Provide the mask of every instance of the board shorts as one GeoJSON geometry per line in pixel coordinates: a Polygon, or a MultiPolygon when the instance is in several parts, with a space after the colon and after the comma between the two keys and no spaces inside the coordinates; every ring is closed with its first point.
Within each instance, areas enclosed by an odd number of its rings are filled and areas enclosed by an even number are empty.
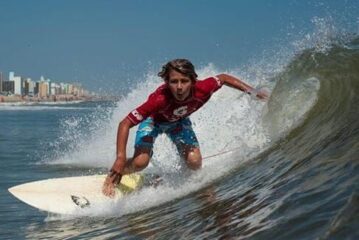
{"type": "Polygon", "coordinates": [[[155,123],[153,118],[149,117],[141,123],[138,128],[136,135],[135,144],[135,148],[146,148],[152,151],[155,140],[159,134],[165,133],[172,141],[176,146],[179,152],[182,151],[181,147],[185,146],[196,147],[200,147],[196,136],[192,128],[192,124],[189,118],[182,119],[175,122],[161,123],[155,123]]]}

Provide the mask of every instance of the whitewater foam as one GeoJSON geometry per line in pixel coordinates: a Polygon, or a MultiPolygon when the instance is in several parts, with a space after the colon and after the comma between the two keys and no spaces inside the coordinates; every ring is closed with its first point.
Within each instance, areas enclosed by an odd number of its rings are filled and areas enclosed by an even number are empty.
{"type": "MultiPolygon", "coordinates": [[[[176,149],[168,138],[163,135],[158,137],[154,146],[154,154],[150,164],[143,172],[155,172],[163,175],[166,183],[155,189],[147,188],[123,198],[119,203],[113,206],[103,206],[89,212],[79,214],[100,216],[113,215],[119,216],[144,209],[179,198],[204,187],[219,178],[229,173],[245,162],[253,158],[273,145],[278,139],[300,124],[317,100],[321,80],[313,77],[299,81],[293,81],[289,84],[283,81],[277,86],[277,74],[282,71],[288,60],[292,58],[295,52],[285,49],[277,54],[269,65],[266,57],[254,64],[237,69],[222,70],[217,68],[214,64],[210,64],[197,70],[200,79],[220,73],[225,72],[239,77],[251,85],[258,88],[275,89],[269,104],[254,100],[248,95],[230,88],[224,87],[213,95],[210,101],[198,111],[191,115],[191,119],[200,144],[203,157],[224,153],[224,154],[203,160],[203,168],[194,173],[188,170],[184,163],[176,153],[176,149]]],[[[149,72],[141,82],[119,100],[106,119],[93,120],[94,124],[101,127],[92,131],[89,138],[76,137],[77,141],[72,143],[75,147],[54,159],[50,159],[47,163],[52,164],[63,164],[78,165],[91,168],[109,168],[113,163],[115,155],[116,138],[118,123],[131,111],[146,100],[147,96],[157,88],[162,82],[153,72],[149,72]]],[[[128,157],[132,156],[136,127],[133,127],[130,132],[127,148],[128,157]]],[[[77,131],[77,135],[82,135],[81,131],[77,131]]],[[[315,44],[313,38],[310,43],[315,44]]]]}
{"type": "MultiPolygon", "coordinates": [[[[92,216],[121,215],[144,209],[182,197],[203,187],[234,169],[240,164],[255,156],[269,146],[270,141],[265,130],[262,125],[262,112],[266,104],[260,101],[255,101],[248,95],[227,87],[222,87],[202,109],[191,116],[194,130],[198,137],[204,157],[223,152],[230,151],[222,155],[203,160],[203,167],[200,171],[194,172],[188,170],[184,163],[176,153],[175,147],[165,135],[159,136],[154,146],[154,154],[150,165],[144,172],[156,172],[163,176],[165,184],[155,188],[146,188],[126,197],[115,205],[103,205],[89,211],[84,210],[75,214],[77,216],[88,215],[92,216]]],[[[116,134],[119,121],[138,105],[146,100],[147,96],[162,82],[152,74],[149,74],[145,82],[137,86],[126,96],[120,100],[107,121],[97,120],[105,125],[91,133],[92,137],[88,138],[76,137],[75,147],[76,151],[69,151],[57,158],[48,162],[50,164],[66,164],[89,167],[108,167],[112,165],[114,159],[116,134]]],[[[70,120],[64,120],[63,125],[67,130],[63,136],[70,137],[71,129],[77,128],[83,120],[79,118],[70,120]]],[[[218,71],[212,64],[198,71],[200,78],[218,74],[218,71]]],[[[128,156],[132,155],[135,132],[136,128],[132,128],[128,142],[128,156]]],[[[238,75],[235,71],[229,74],[238,75]]],[[[246,81],[250,84],[255,85],[250,81],[246,81]]],[[[81,132],[76,133],[82,136],[81,132]]]]}

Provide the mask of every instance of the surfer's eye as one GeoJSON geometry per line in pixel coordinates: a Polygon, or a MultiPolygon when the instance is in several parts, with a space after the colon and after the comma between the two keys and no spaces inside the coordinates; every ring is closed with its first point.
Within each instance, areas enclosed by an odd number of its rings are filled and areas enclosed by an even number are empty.
{"type": "Polygon", "coordinates": [[[169,79],[169,83],[172,84],[177,84],[179,80],[177,79],[169,79]]]}
{"type": "Polygon", "coordinates": [[[187,78],[184,78],[180,80],[182,81],[180,82],[185,83],[189,83],[190,81],[191,80],[187,78]]]}

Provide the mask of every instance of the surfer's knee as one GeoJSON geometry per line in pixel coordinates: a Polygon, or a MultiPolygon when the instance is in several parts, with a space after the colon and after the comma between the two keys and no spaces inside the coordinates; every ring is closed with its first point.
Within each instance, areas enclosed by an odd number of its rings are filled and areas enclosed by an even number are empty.
{"type": "Polygon", "coordinates": [[[200,152],[198,148],[194,149],[192,149],[187,152],[186,157],[186,162],[188,167],[193,170],[197,170],[201,168],[202,164],[202,157],[200,152]]]}
{"type": "Polygon", "coordinates": [[[142,154],[133,159],[132,164],[132,166],[135,171],[139,171],[144,169],[148,166],[150,158],[150,156],[146,154],[142,154]]]}
{"type": "Polygon", "coordinates": [[[197,170],[201,168],[202,164],[202,159],[197,157],[189,157],[186,162],[188,167],[192,170],[197,170]]]}
{"type": "Polygon", "coordinates": [[[149,149],[144,149],[144,148],[142,149],[137,149],[136,148],[134,157],[131,163],[132,166],[131,166],[134,171],[138,171],[142,170],[148,166],[150,158],[151,158],[151,152],[153,152],[149,149]]]}

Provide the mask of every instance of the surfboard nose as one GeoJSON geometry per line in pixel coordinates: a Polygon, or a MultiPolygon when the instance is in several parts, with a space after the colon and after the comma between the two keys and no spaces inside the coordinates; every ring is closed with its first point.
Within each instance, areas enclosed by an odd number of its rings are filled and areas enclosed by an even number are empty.
{"type": "Polygon", "coordinates": [[[21,188],[19,188],[23,185],[16,185],[18,186],[14,186],[8,189],[8,190],[12,195],[21,200],[22,199],[18,197],[19,193],[21,193],[21,188]]]}

